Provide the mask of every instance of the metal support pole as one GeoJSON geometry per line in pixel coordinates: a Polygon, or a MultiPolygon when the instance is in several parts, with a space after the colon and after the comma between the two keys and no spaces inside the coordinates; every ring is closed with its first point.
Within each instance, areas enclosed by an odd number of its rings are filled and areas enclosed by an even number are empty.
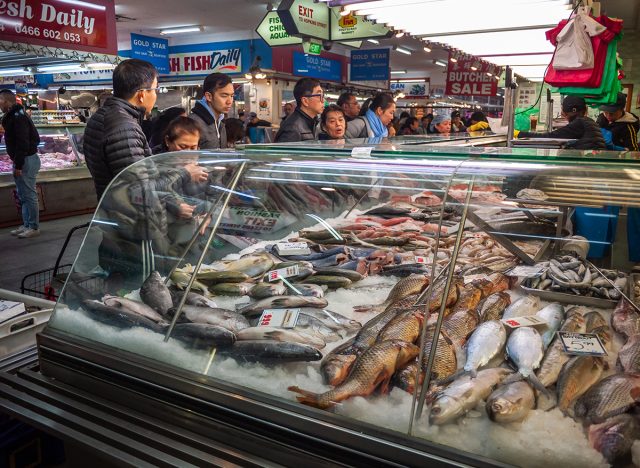
{"type": "Polygon", "coordinates": [[[225,210],[232,196],[247,163],[243,162],[240,166],[233,179],[228,190],[219,214],[218,215],[213,225],[205,247],[194,269],[176,310],[165,336],[164,341],[168,341],[178,319],[185,304],[188,295],[196,279],[198,271],[201,267],[207,252],[216,233],[223,216],[225,210]]]}
{"type": "Polygon", "coordinates": [[[515,122],[516,94],[516,90],[517,86],[513,77],[513,73],[511,68],[507,65],[505,73],[505,88],[510,89],[510,102],[504,104],[509,106],[510,110],[510,116],[508,124],[507,147],[511,148],[513,145],[515,122]]]}

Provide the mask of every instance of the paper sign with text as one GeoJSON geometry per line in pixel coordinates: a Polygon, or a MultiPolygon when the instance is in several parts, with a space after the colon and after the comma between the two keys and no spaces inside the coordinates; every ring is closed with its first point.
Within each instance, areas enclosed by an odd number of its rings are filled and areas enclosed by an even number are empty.
{"type": "Polygon", "coordinates": [[[502,322],[506,325],[511,328],[516,328],[528,326],[533,326],[544,325],[548,322],[542,318],[534,315],[530,316],[517,317],[509,319],[503,319],[502,322]]]}
{"type": "Polygon", "coordinates": [[[265,309],[263,312],[258,322],[258,327],[269,327],[292,328],[296,326],[300,310],[301,309],[265,309]]]}
{"type": "Polygon", "coordinates": [[[595,334],[579,333],[575,333],[559,331],[557,333],[567,354],[574,355],[582,355],[603,356],[608,355],[599,337],[595,334]]]}
{"type": "Polygon", "coordinates": [[[282,268],[277,270],[273,270],[268,272],[268,279],[270,282],[275,281],[282,278],[288,278],[293,276],[297,276],[299,273],[299,266],[297,264],[286,268],[282,268]]]}

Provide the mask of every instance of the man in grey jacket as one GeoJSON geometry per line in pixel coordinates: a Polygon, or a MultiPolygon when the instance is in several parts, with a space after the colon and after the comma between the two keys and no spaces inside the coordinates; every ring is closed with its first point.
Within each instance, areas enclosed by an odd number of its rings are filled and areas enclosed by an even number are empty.
{"type": "Polygon", "coordinates": [[[224,115],[230,111],[233,103],[234,93],[233,85],[231,79],[228,75],[221,73],[213,73],[204,78],[203,89],[203,97],[196,103],[189,116],[200,124],[202,129],[201,132],[199,145],[200,149],[222,149],[227,148],[227,137],[225,127],[223,123],[224,115]]]}

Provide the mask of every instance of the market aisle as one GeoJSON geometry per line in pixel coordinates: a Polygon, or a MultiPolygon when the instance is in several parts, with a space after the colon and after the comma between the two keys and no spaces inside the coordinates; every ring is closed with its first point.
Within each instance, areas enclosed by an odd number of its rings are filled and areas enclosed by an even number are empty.
{"type": "MultiPolygon", "coordinates": [[[[14,227],[0,229],[0,244],[2,248],[2,268],[0,268],[0,288],[8,289],[19,292],[22,278],[28,274],[54,267],[56,259],[70,229],[75,226],[83,224],[91,220],[92,214],[87,214],[57,220],[42,222],[40,228],[42,233],[39,237],[30,239],[20,239],[9,234],[14,227]]],[[[61,263],[72,263],[80,246],[86,230],[77,230],[72,237],[61,263]]]]}

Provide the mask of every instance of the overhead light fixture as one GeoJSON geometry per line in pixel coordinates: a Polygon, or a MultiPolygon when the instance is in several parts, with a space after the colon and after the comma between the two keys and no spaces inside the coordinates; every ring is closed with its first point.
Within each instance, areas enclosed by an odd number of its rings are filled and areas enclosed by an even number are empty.
{"type": "Polygon", "coordinates": [[[351,10],[348,9],[344,7],[343,6],[340,12],[340,16],[347,16],[351,14],[351,10]]]}
{"type": "Polygon", "coordinates": [[[390,74],[406,74],[407,72],[407,70],[391,70],[390,74]]]}
{"type": "Polygon", "coordinates": [[[160,35],[165,35],[178,34],[194,32],[202,32],[204,27],[200,26],[189,26],[187,27],[181,27],[164,29],[160,31],[160,35]]]}
{"type": "Polygon", "coordinates": [[[433,50],[431,48],[425,45],[423,48],[424,51],[428,53],[429,53],[433,50]]]}
{"type": "Polygon", "coordinates": [[[405,34],[405,32],[403,31],[398,31],[397,33],[396,31],[395,37],[398,38],[402,38],[405,34]]]}
{"type": "Polygon", "coordinates": [[[369,42],[377,45],[381,43],[378,40],[374,39],[368,39],[367,41],[369,42]]]}
{"type": "Polygon", "coordinates": [[[447,65],[447,63],[443,61],[439,60],[435,60],[434,63],[434,64],[442,67],[446,67],[447,65]]]}
{"type": "Polygon", "coordinates": [[[41,73],[49,73],[66,72],[81,71],[85,68],[81,64],[77,63],[73,64],[64,64],[58,65],[38,66],[37,71],[41,73]]]}
{"type": "Polygon", "coordinates": [[[458,60],[455,56],[451,56],[450,59],[451,62],[456,63],[458,62],[458,60]]]}
{"type": "Polygon", "coordinates": [[[412,51],[408,49],[398,46],[394,46],[394,50],[400,53],[402,53],[406,55],[412,55],[412,51]]]}
{"type": "Polygon", "coordinates": [[[116,65],[115,64],[107,63],[91,62],[93,63],[86,63],[85,65],[88,69],[93,70],[112,70],[114,69],[116,65]]]}
{"type": "Polygon", "coordinates": [[[5,69],[0,69],[0,76],[28,75],[32,75],[32,73],[29,69],[25,68],[9,68],[5,69]]]}
{"type": "Polygon", "coordinates": [[[485,74],[490,77],[494,76],[493,75],[492,73],[488,72],[485,74]]]}

